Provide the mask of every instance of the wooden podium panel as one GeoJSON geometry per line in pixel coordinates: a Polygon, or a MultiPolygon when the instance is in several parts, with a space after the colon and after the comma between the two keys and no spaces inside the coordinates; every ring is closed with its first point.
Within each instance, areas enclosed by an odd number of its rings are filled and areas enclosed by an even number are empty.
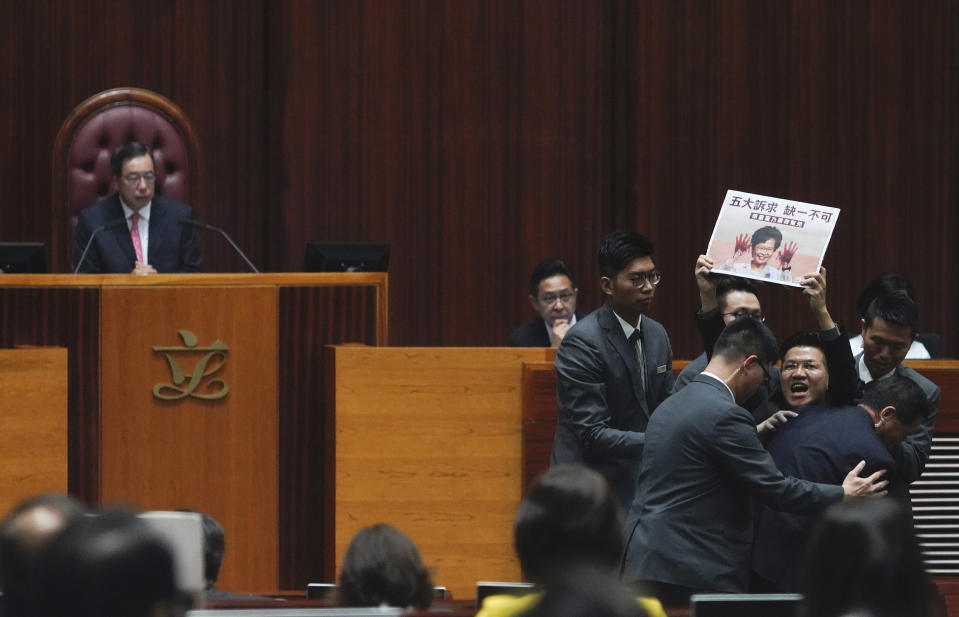
{"type": "Polygon", "coordinates": [[[163,287],[146,289],[117,287],[103,289],[101,315],[101,499],[103,503],[129,502],[146,509],[188,508],[208,512],[229,530],[222,580],[225,587],[236,580],[253,589],[277,588],[278,413],[277,408],[277,294],[275,288],[264,286],[195,288],[163,287]],[[155,396],[156,384],[168,384],[158,394],[172,398],[188,392],[195,378],[223,363],[221,369],[197,381],[199,388],[177,400],[161,400],[155,396]],[[185,372],[182,385],[174,383],[167,355],[185,372]],[[203,400],[192,395],[215,396],[224,386],[210,380],[222,380],[229,389],[223,399],[203,400]],[[217,340],[227,348],[226,352],[209,351],[217,340]],[[190,331],[197,339],[184,342],[180,332],[190,331]],[[155,347],[180,350],[155,352],[155,347]]]}
{"type": "Polygon", "coordinates": [[[427,566],[434,569],[434,583],[449,587],[456,598],[473,597],[477,580],[520,580],[521,574],[512,545],[512,523],[521,494],[521,440],[522,366],[525,361],[542,361],[548,350],[532,348],[374,348],[335,346],[335,550],[337,567],[349,541],[359,528],[379,522],[391,523],[409,534],[420,548],[427,566]]]}
{"type": "MultiPolygon", "coordinates": [[[[228,547],[220,582],[223,589],[258,592],[303,588],[309,582],[332,579],[332,544],[321,531],[332,527],[332,477],[323,472],[327,443],[326,345],[344,343],[387,344],[388,277],[386,273],[268,273],[260,274],[104,275],[2,275],[0,284],[0,347],[55,346],[68,348],[68,491],[91,506],[123,500],[144,508],[191,507],[209,512],[224,524],[228,547]],[[172,380],[171,368],[153,346],[184,347],[179,329],[195,333],[198,347],[208,347],[219,337],[230,349],[222,374],[232,390],[225,401],[188,400],[161,404],[151,397],[154,384],[172,380]]],[[[171,351],[188,373],[203,354],[171,351]]]]}
{"type": "Polygon", "coordinates": [[[0,462],[0,512],[5,512],[24,498],[41,493],[52,492],[65,493],[67,489],[67,350],[63,348],[37,348],[31,349],[0,350],[0,462]]]}

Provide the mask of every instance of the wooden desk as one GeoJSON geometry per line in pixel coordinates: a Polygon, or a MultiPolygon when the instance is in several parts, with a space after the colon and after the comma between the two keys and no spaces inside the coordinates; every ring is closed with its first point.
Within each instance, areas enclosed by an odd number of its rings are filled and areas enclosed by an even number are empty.
{"type": "Polygon", "coordinates": [[[21,345],[58,345],[68,348],[69,493],[91,503],[130,502],[145,508],[187,507],[206,511],[221,521],[227,533],[227,554],[221,578],[223,587],[239,591],[272,588],[305,588],[306,583],[333,575],[323,569],[322,516],[331,487],[325,486],[323,407],[326,401],[323,348],[326,343],[353,342],[377,345],[387,341],[387,274],[215,274],[139,276],[127,275],[0,275],[0,348],[21,345]],[[161,400],[153,393],[159,383],[168,397],[189,388],[191,373],[206,358],[208,371],[222,363],[193,393],[175,400],[161,400]],[[231,388],[225,399],[205,400],[194,395],[215,393],[219,387],[213,380],[221,379],[231,388]],[[228,347],[225,357],[207,358],[207,350],[216,340],[228,347]],[[180,384],[174,379],[174,362],[187,374],[180,384]]]}

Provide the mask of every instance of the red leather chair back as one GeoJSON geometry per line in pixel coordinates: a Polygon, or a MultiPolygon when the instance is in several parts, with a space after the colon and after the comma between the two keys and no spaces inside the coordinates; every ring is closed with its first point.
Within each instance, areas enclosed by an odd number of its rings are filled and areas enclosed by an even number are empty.
{"type": "Polygon", "coordinates": [[[53,181],[53,208],[51,250],[51,262],[57,270],[69,270],[73,259],[73,235],[80,210],[115,191],[109,158],[115,149],[127,141],[139,141],[151,149],[156,166],[157,180],[157,193],[195,206],[197,197],[199,145],[192,128],[182,111],[172,102],[156,93],[136,88],[120,88],[97,94],[78,105],[63,124],[54,146],[53,181]]]}

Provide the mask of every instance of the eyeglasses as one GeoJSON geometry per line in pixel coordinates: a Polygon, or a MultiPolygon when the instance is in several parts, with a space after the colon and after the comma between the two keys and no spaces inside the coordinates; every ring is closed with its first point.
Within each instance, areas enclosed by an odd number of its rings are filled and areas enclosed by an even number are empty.
{"type": "Polygon", "coordinates": [[[156,174],[152,172],[148,172],[144,174],[136,173],[130,173],[123,176],[123,180],[129,185],[134,186],[138,185],[141,179],[145,181],[148,185],[154,183],[156,179],[156,174]]]}
{"type": "Polygon", "coordinates": [[[564,304],[568,304],[573,299],[574,295],[572,291],[565,291],[558,294],[552,293],[543,294],[540,298],[540,302],[546,305],[553,305],[558,299],[564,304]]]}
{"type": "Polygon", "coordinates": [[[781,369],[782,373],[790,373],[794,372],[800,368],[808,372],[820,370],[822,369],[822,365],[817,362],[811,361],[799,362],[793,361],[789,361],[784,363],[781,369]]]}
{"type": "Polygon", "coordinates": [[[647,282],[653,286],[659,285],[662,279],[662,273],[658,270],[653,270],[647,273],[639,273],[630,275],[625,278],[632,284],[634,288],[641,288],[645,286],[647,282]]]}
{"type": "Polygon", "coordinates": [[[735,319],[747,316],[761,322],[765,322],[765,318],[762,312],[758,310],[752,311],[745,309],[739,309],[730,313],[722,313],[721,316],[731,316],[735,319]]]}
{"type": "Polygon", "coordinates": [[[765,365],[757,360],[757,363],[760,367],[763,372],[764,376],[764,384],[769,382],[771,378],[769,373],[765,365]]]}

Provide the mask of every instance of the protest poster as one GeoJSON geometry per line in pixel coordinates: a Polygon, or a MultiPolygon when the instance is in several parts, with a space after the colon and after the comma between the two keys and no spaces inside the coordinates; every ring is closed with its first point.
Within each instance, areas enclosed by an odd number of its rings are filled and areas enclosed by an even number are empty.
{"type": "Polygon", "coordinates": [[[716,265],[712,272],[801,287],[798,282],[806,273],[818,272],[837,221],[840,210],[836,208],[728,189],[706,252],[716,265]]]}

